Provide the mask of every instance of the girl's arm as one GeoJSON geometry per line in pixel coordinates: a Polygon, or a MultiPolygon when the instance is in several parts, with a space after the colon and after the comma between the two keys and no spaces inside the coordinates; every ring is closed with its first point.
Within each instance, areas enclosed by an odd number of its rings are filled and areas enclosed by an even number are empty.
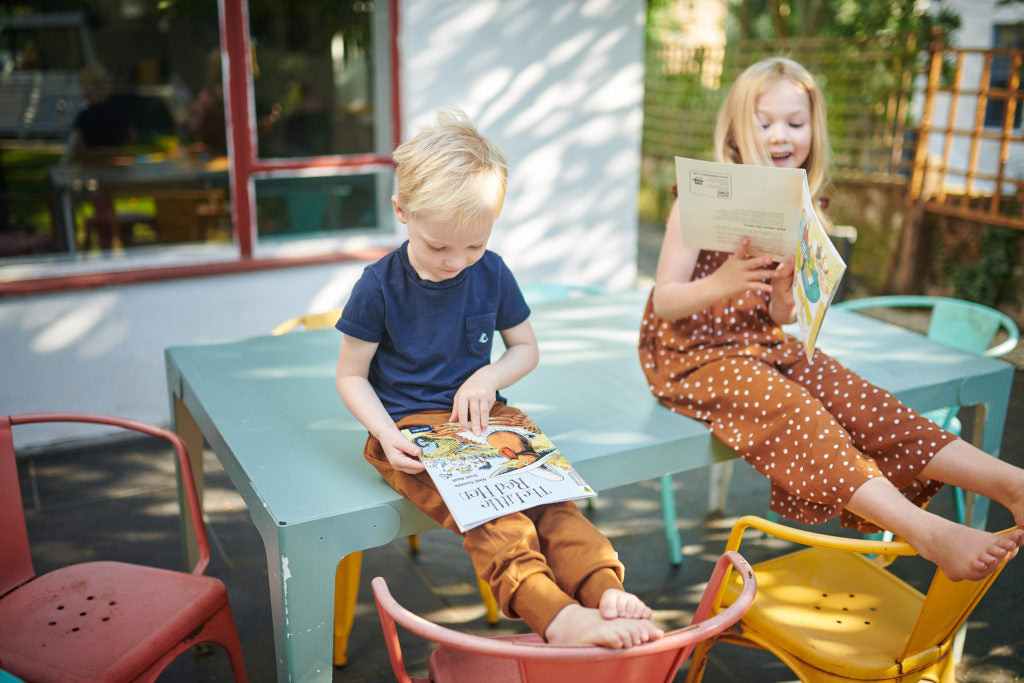
{"type": "Polygon", "coordinates": [[[772,286],[762,281],[773,276],[775,272],[770,266],[773,260],[768,256],[749,254],[749,242],[745,238],[735,253],[710,276],[696,280],[692,279],[700,249],[688,247],[683,243],[679,217],[680,209],[678,199],[673,204],[667,222],[657,268],[654,291],[654,309],[658,316],[666,320],[678,320],[700,311],[722,300],[736,296],[748,290],[772,291],[772,286]]]}
{"type": "Polygon", "coordinates": [[[415,474],[426,469],[418,459],[421,450],[403,435],[389,415],[368,380],[370,363],[379,345],[343,334],[336,370],[336,385],[338,392],[346,406],[353,414],[381,444],[384,453],[393,468],[406,473],[415,474]]]}
{"type": "Polygon", "coordinates": [[[514,383],[533,369],[537,364],[539,357],[538,345],[529,319],[500,333],[507,349],[498,360],[482,367],[470,376],[456,392],[450,420],[469,428],[476,434],[481,434],[486,425],[497,391],[514,383]]]}
{"type": "Polygon", "coordinates": [[[770,314],[774,323],[779,326],[785,325],[794,322],[797,314],[795,298],[793,294],[793,282],[795,275],[794,271],[795,259],[791,258],[785,262],[779,264],[772,276],[771,285],[772,285],[769,309],[770,314]]]}

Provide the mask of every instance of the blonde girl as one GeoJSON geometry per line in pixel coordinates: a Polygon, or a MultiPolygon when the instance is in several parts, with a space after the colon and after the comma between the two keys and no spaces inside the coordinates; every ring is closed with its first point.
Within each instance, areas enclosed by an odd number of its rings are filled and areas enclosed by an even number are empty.
{"type": "MultiPolygon", "coordinates": [[[[1010,509],[1018,526],[1024,524],[1024,470],[994,458],[943,430],[817,350],[809,363],[798,340],[780,329],[796,318],[792,293],[793,261],[777,264],[768,256],[752,253],[745,239],[734,253],[704,251],[686,246],[682,238],[678,215],[687,208],[677,199],[670,210],[653,288],[642,321],[638,352],[651,392],[670,409],[701,421],[771,481],[770,509],[783,516],[802,523],[821,523],[839,514],[842,524],[868,531],[887,529],[903,537],[954,580],[982,578],[1024,545],[1024,530],[998,535],[960,525],[923,510],[923,506],[945,482],[994,499],[1010,509]]],[[[824,100],[813,78],[800,64],[784,58],[769,58],[750,67],[735,81],[721,109],[714,136],[718,161],[805,168],[812,193],[818,194],[825,181],[829,158],[824,100]]]]}

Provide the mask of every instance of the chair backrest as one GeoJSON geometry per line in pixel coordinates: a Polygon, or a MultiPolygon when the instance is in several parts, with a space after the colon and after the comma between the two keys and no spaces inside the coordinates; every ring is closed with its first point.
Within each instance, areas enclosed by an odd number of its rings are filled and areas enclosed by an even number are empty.
{"type": "Polygon", "coordinates": [[[191,571],[194,575],[204,573],[210,562],[209,547],[189,457],[184,443],[178,435],[170,430],[134,420],[112,416],[86,413],[65,413],[55,412],[0,416],[0,549],[0,596],[33,578],[35,574],[32,562],[20,486],[18,478],[14,445],[12,435],[12,426],[37,423],[72,422],[113,426],[163,439],[171,444],[176,453],[181,486],[197,546],[197,561],[191,571]]]}
{"type": "Polygon", "coordinates": [[[341,315],[343,308],[338,308],[323,312],[307,314],[288,319],[279,324],[272,330],[271,334],[276,335],[284,334],[301,327],[308,329],[315,329],[333,326],[337,322],[341,315]]]}
{"type": "Polygon", "coordinates": [[[30,549],[15,456],[10,417],[4,415],[0,420],[0,549],[0,596],[34,577],[35,573],[31,558],[30,549]]]}
{"type": "Polygon", "coordinates": [[[929,338],[971,353],[996,357],[1003,355],[1015,348],[1019,340],[1019,329],[1010,317],[995,309],[978,303],[953,298],[919,295],[898,296],[892,295],[849,300],[836,303],[836,307],[851,310],[859,310],[882,307],[908,307],[931,308],[931,314],[928,333],[929,338]],[[1007,339],[992,348],[987,348],[1001,327],[1006,333],[1007,339]]]}
{"type": "Polygon", "coordinates": [[[1001,314],[993,309],[975,303],[950,299],[937,301],[933,309],[928,334],[930,338],[966,351],[978,354],[984,354],[1000,326],[1001,314]]]}
{"type": "Polygon", "coordinates": [[[600,683],[617,683],[621,681],[670,682],[697,643],[717,635],[740,619],[753,602],[757,590],[752,568],[737,552],[728,551],[720,557],[696,611],[693,623],[685,628],[675,630],[656,641],[632,648],[618,650],[598,647],[549,645],[535,635],[492,638],[457,632],[419,617],[402,607],[391,595],[383,577],[373,578],[372,586],[393,670],[400,683],[413,682],[406,671],[395,626],[396,622],[414,634],[441,645],[432,656],[432,660],[447,649],[469,654],[462,658],[464,666],[469,659],[482,672],[503,660],[517,663],[522,681],[544,681],[600,683]],[[730,567],[735,568],[743,580],[743,589],[737,600],[727,609],[708,619],[714,599],[730,567]]]}
{"type": "Polygon", "coordinates": [[[976,581],[952,581],[940,570],[936,570],[915,624],[899,660],[905,661],[916,654],[925,652],[951,639],[966,620],[1002,570],[1006,565],[1005,561],[999,568],[983,579],[976,581]]]}

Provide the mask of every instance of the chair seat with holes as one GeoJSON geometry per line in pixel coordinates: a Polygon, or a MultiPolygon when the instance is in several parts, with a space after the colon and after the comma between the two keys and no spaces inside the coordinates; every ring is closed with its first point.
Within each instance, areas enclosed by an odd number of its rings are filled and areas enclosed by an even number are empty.
{"type": "Polygon", "coordinates": [[[228,605],[225,585],[216,578],[117,562],[89,562],[58,569],[35,579],[0,600],[0,661],[29,680],[97,682],[111,680],[133,680],[147,669],[152,661],[150,644],[154,641],[180,641],[174,655],[196,644],[191,639],[201,628],[211,612],[228,605]],[[179,597],[176,601],[165,601],[167,594],[179,597]]]}
{"type": "Polygon", "coordinates": [[[53,412],[0,416],[0,636],[0,667],[32,683],[152,683],[181,654],[199,643],[216,643],[226,650],[236,683],[248,682],[226,589],[221,580],[203,575],[210,563],[209,547],[189,455],[180,436],[164,428],[110,415],[53,412]],[[198,556],[190,573],[116,561],[94,561],[71,564],[38,576],[34,568],[15,456],[13,428],[38,423],[78,423],[104,425],[161,439],[171,446],[176,457],[179,489],[186,504],[198,556]]]}
{"type": "MultiPolygon", "coordinates": [[[[775,645],[810,665],[823,670],[834,669],[840,661],[845,675],[854,678],[868,677],[877,673],[892,676],[898,673],[897,662],[924,602],[924,595],[862,555],[824,549],[810,548],[754,565],[758,580],[758,611],[746,614],[744,629],[750,632],[772,634],[775,645]]],[[[723,603],[730,604],[740,592],[741,584],[729,583],[723,603]]]]}

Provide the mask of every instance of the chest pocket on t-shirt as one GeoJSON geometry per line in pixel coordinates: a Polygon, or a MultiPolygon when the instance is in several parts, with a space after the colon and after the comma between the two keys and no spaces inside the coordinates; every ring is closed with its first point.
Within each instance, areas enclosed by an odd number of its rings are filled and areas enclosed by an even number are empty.
{"type": "Polygon", "coordinates": [[[471,354],[489,360],[496,323],[496,315],[491,313],[467,317],[465,324],[466,326],[465,332],[466,344],[471,354]]]}

